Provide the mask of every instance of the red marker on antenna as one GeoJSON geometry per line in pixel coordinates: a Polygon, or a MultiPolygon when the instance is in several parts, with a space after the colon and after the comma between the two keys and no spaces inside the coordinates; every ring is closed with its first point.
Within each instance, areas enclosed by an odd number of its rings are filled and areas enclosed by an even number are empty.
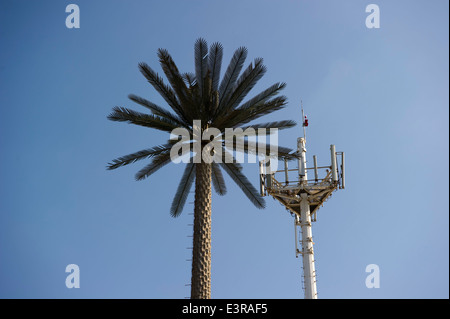
{"type": "Polygon", "coordinates": [[[308,126],[308,120],[306,114],[304,117],[303,126],[306,127],[308,126]]]}

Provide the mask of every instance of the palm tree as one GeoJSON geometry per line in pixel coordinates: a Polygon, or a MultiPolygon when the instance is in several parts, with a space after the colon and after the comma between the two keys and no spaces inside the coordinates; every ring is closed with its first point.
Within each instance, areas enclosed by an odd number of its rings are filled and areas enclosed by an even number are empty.
{"type": "MultiPolygon", "coordinates": [[[[158,49],[159,62],[170,85],[165,84],[163,79],[146,63],[139,63],[140,72],[164,99],[172,111],[167,110],[141,97],[132,94],[128,95],[131,100],[147,108],[151,114],[142,113],[123,107],[114,107],[108,118],[113,121],[126,122],[171,133],[175,128],[181,128],[190,133],[186,145],[192,146],[196,143],[195,130],[199,130],[201,134],[209,128],[216,128],[221,131],[213,138],[221,142],[222,162],[215,157],[213,162],[206,161],[203,157],[198,161],[188,161],[171,206],[170,213],[174,218],[180,215],[191,187],[195,179],[195,196],[191,290],[191,298],[196,299],[210,298],[211,244],[211,182],[218,195],[226,194],[226,187],[222,173],[223,168],[257,208],[265,208],[264,199],[243,174],[242,167],[236,160],[224,138],[225,128],[252,128],[260,133],[262,129],[274,128],[282,129],[294,126],[295,122],[289,120],[242,126],[262,116],[281,109],[286,105],[286,97],[277,95],[285,87],[285,83],[276,83],[245,102],[241,103],[260,78],[264,75],[266,69],[261,58],[257,58],[240,74],[247,55],[247,48],[241,47],[236,50],[221,81],[220,72],[222,62],[223,48],[219,42],[211,45],[209,51],[205,40],[201,38],[195,42],[195,73],[180,73],[168,51],[164,49],[158,49]],[[200,120],[200,127],[194,127],[194,120],[200,120]]],[[[163,144],[115,159],[106,168],[110,170],[144,159],[151,158],[151,162],[139,171],[135,175],[136,180],[143,180],[171,161],[171,147],[179,141],[179,137],[163,144]]],[[[256,148],[256,144],[243,136],[238,136],[230,143],[241,152],[252,153],[256,148]]],[[[265,156],[292,158],[291,149],[279,147],[273,152],[269,144],[263,144],[265,156]]],[[[190,149],[177,155],[190,157],[196,155],[190,149]]],[[[200,154],[207,149],[208,141],[202,141],[200,154]]],[[[208,149],[206,153],[211,155],[219,154],[218,149],[208,149]]]]}

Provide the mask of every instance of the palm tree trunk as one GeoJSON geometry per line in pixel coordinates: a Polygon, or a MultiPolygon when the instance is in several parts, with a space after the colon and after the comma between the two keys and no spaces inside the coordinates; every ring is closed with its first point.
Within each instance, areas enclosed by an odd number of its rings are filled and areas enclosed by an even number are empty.
{"type": "Polygon", "coordinates": [[[191,299],[211,299],[211,170],[212,172],[211,164],[203,163],[196,164],[195,198],[194,221],[193,246],[192,271],[191,284],[191,299]]]}

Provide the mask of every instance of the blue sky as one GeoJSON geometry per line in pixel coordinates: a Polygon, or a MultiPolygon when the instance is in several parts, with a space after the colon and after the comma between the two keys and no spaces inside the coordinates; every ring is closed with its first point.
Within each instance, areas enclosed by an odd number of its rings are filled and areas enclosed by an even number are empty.
{"type": "MultiPolygon", "coordinates": [[[[336,192],[319,212],[313,228],[319,298],[449,298],[449,119],[449,83],[448,1],[171,1],[0,1],[0,157],[0,298],[184,298],[190,295],[190,254],[192,227],[193,196],[189,196],[184,213],[174,220],[168,212],[183,170],[183,165],[168,165],[143,182],[134,181],[134,175],[146,162],[140,162],[110,172],[104,168],[111,159],[162,143],[169,134],[105,119],[115,105],[145,111],[126,97],[133,92],[161,105],[165,103],[138,72],[137,64],[144,61],[160,73],[156,52],[158,48],[167,48],[182,71],[194,71],[193,45],[198,36],[224,45],[223,71],[238,46],[248,47],[248,62],[262,56],[268,71],[249,96],[276,82],[284,81],[289,104],[284,110],[262,118],[259,122],[289,119],[300,121],[300,99],[308,116],[308,160],[316,153],[320,165],[329,165],[329,144],[346,153],[347,189],[336,192]],[[80,29],[65,28],[66,6],[72,2],[80,7],[80,29]],[[367,29],[365,7],[372,2],[380,7],[380,29],[367,29]],[[80,289],[66,289],[66,265],[74,263],[80,267],[80,289]],[[367,264],[380,266],[380,288],[368,289],[365,285],[367,264]]],[[[301,287],[301,259],[295,259],[293,218],[276,202],[268,197],[266,210],[256,209],[228,176],[228,193],[224,198],[213,194],[212,231],[212,298],[303,298],[301,287]]],[[[279,144],[294,148],[301,126],[279,133],[279,144]]],[[[258,165],[244,164],[245,175],[257,186],[258,165]]]]}

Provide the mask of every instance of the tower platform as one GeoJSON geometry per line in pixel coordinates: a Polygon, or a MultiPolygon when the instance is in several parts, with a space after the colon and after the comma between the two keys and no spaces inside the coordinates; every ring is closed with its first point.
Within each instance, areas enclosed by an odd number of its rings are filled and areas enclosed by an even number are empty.
{"type": "Polygon", "coordinates": [[[306,168],[306,141],[304,137],[297,140],[297,152],[294,158],[298,159],[298,169],[288,169],[288,161],[284,160],[284,170],[280,170],[272,172],[271,167],[270,160],[260,162],[260,188],[261,196],[265,196],[269,195],[278,201],[294,216],[295,234],[295,249],[296,257],[302,254],[303,264],[303,273],[305,292],[305,299],[317,299],[316,275],[312,231],[311,222],[316,221],[317,211],[332,194],[338,188],[345,189],[345,179],[344,156],[344,152],[335,152],[335,145],[330,145],[331,161],[331,165],[318,167],[317,164],[317,157],[313,156],[314,167],[306,168]],[[301,240],[297,238],[298,228],[300,228],[301,240]],[[314,174],[307,174],[312,170],[314,174]],[[308,180],[308,176],[315,176],[308,180]],[[297,245],[301,243],[301,250],[297,245]],[[289,178],[291,177],[294,171],[294,178],[289,178]]]}

